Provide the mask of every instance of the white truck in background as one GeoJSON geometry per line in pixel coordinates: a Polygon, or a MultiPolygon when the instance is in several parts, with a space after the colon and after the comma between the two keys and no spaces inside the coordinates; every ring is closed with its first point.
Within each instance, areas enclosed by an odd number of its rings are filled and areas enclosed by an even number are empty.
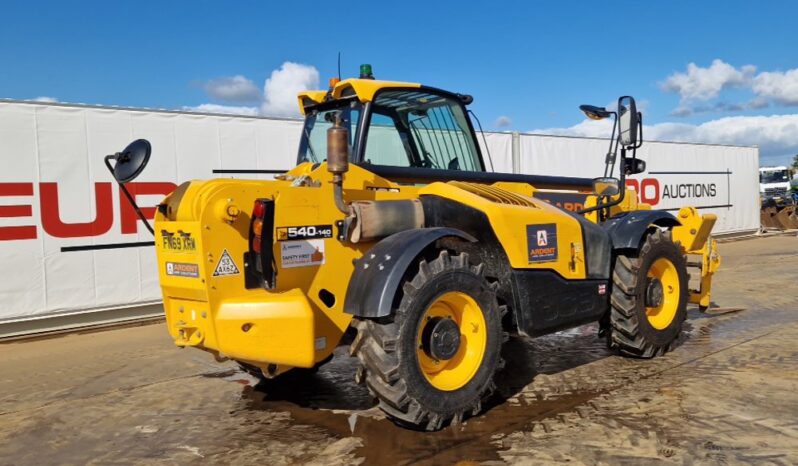
{"type": "Polygon", "coordinates": [[[763,207],[777,206],[794,204],[795,202],[791,192],[791,179],[790,170],[785,166],[778,166],[776,167],[761,167],[759,170],[760,184],[760,198],[763,207]]]}

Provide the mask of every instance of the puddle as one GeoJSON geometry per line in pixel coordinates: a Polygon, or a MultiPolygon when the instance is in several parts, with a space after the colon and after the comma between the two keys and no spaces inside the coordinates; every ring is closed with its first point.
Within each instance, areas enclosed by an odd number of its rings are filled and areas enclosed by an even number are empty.
{"type": "MultiPolygon", "coordinates": [[[[592,324],[534,339],[512,338],[502,352],[507,364],[497,377],[497,393],[485,405],[486,411],[461,425],[430,433],[407,430],[393,425],[375,406],[365,387],[355,384],[353,377],[358,361],[348,355],[345,347],[338,348],[334,359],[312,375],[304,374],[242,388],[243,410],[287,412],[295,423],[322,429],[335,438],[358,437],[363,445],[354,451],[358,458],[365,458],[367,464],[452,464],[462,461],[498,461],[503,448],[502,439],[513,432],[542,430],[547,433],[547,425],[565,422],[565,415],[582,417],[582,410],[591,410],[590,401],[613,390],[649,377],[656,377],[663,371],[714,351],[714,347],[728,346],[729,337],[738,338],[747,331],[761,331],[763,323],[772,325],[785,320],[787,314],[761,310],[755,314],[736,310],[730,313],[706,314],[691,309],[677,348],[689,343],[686,348],[663,358],[633,361],[615,356],[606,346],[605,339],[597,337],[597,324],[592,324]],[[603,366],[611,368],[609,372],[596,372],[577,368],[612,357],[616,358],[603,366]]],[[[235,379],[236,375],[227,375],[228,380],[235,379]]]]}
{"type": "Polygon", "coordinates": [[[502,351],[507,365],[497,377],[497,394],[485,404],[486,411],[456,427],[450,427],[438,432],[420,432],[397,427],[380,412],[365,387],[355,384],[353,377],[358,361],[348,356],[345,348],[339,348],[334,359],[312,375],[304,374],[282,380],[268,382],[242,388],[242,399],[247,410],[287,411],[296,423],[321,427],[337,438],[354,436],[362,440],[363,446],[356,451],[357,456],[366,458],[366,464],[453,463],[464,460],[478,461],[499,460],[495,441],[496,436],[523,429],[530,424],[571,410],[597,396],[601,392],[572,390],[565,387],[557,393],[531,395],[535,399],[529,403],[528,396],[516,397],[538,374],[555,374],[610,356],[603,339],[597,339],[595,324],[532,340],[511,339],[502,351]]]}

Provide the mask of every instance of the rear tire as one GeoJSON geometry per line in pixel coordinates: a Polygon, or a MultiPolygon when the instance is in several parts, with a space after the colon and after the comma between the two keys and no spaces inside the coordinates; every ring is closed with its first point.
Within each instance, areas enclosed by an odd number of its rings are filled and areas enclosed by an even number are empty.
{"type": "Polygon", "coordinates": [[[679,244],[672,241],[671,232],[657,229],[647,236],[636,257],[625,255],[618,255],[615,262],[609,319],[608,346],[618,350],[622,355],[643,358],[651,358],[669,351],[681,332],[682,324],[686,317],[686,309],[688,298],[688,277],[685,260],[679,244]]]}
{"type": "Polygon", "coordinates": [[[451,257],[443,250],[436,259],[428,263],[421,259],[417,273],[403,284],[401,299],[393,315],[377,319],[355,319],[358,333],[351,346],[351,353],[359,358],[361,364],[355,379],[360,383],[365,383],[371,394],[377,398],[380,408],[399,425],[436,431],[449,423],[458,424],[466,417],[481,412],[482,402],[495,390],[494,375],[501,366],[500,349],[504,339],[501,324],[502,308],[498,304],[494,287],[482,274],[483,267],[471,265],[465,253],[451,257]],[[433,344],[430,328],[443,330],[437,336],[447,331],[459,342],[453,346],[446,346],[450,341],[438,340],[433,344]]]}

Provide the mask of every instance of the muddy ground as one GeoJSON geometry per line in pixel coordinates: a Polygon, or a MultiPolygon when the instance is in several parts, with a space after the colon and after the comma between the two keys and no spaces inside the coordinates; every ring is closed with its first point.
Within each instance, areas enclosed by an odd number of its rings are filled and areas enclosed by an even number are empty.
{"type": "Polygon", "coordinates": [[[354,362],[341,347],[336,358],[315,376],[289,380],[274,388],[250,385],[252,380],[229,363],[219,364],[202,351],[175,349],[161,324],[0,345],[0,464],[187,464],[191,463],[268,464],[304,463],[321,464],[545,464],[798,464],[798,237],[780,236],[721,244],[724,264],[716,277],[714,304],[722,310],[706,314],[691,309],[681,345],[663,358],[648,361],[628,360],[610,353],[592,325],[530,341],[511,340],[506,352],[510,363],[501,375],[501,398],[494,400],[488,411],[458,427],[435,433],[414,432],[395,427],[375,409],[365,390],[353,382],[354,362]]]}

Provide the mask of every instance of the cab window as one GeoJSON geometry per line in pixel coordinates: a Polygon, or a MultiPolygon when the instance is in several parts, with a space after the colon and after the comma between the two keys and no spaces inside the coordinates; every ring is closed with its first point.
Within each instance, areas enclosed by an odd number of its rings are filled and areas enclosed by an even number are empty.
{"type": "Polygon", "coordinates": [[[379,93],[374,101],[363,162],[380,165],[475,171],[482,170],[476,145],[462,105],[459,101],[454,98],[429,92],[413,90],[392,90],[379,93]]]}

